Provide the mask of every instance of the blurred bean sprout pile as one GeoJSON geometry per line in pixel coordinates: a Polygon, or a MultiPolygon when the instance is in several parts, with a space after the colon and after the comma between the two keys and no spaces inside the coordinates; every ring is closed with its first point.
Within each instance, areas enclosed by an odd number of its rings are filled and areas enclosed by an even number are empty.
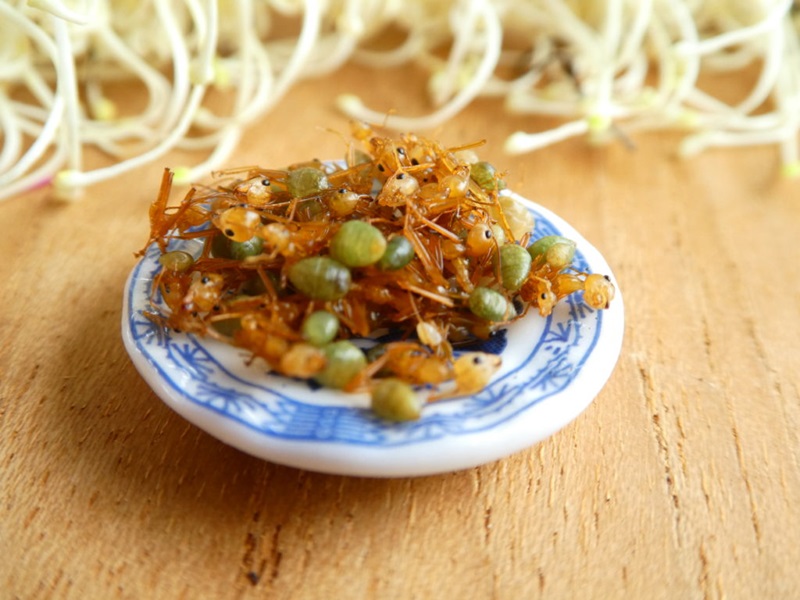
{"type": "Polygon", "coordinates": [[[366,107],[358,96],[338,97],[337,106],[349,116],[405,131],[437,128],[479,96],[499,97],[508,112],[559,117],[564,122],[550,130],[513,133],[504,146],[511,154],[531,151],[579,135],[595,143],[645,129],[679,129],[686,132],[678,153],[688,157],[710,147],[777,145],[784,175],[799,175],[798,134],[800,127],[800,3],[789,0],[77,0],[0,0],[0,198],[7,198],[38,186],[52,184],[58,197],[75,198],[87,186],[154,161],[174,149],[205,152],[200,163],[176,171],[176,182],[194,181],[225,163],[248,125],[266,114],[297,80],[322,76],[350,62],[386,70],[412,62],[429,72],[430,113],[419,116],[403,116],[401,107],[366,107]],[[704,76],[745,72],[756,74],[748,94],[732,103],[701,89],[704,76]],[[134,114],[122,113],[109,90],[121,81],[141,88],[146,99],[134,114]],[[93,145],[114,159],[108,166],[86,171],[82,152],[93,145]],[[388,29],[401,35],[397,44],[385,49],[376,44],[388,29]],[[230,98],[225,112],[218,111],[208,97],[220,93],[230,98]],[[277,25],[288,19],[297,25],[291,31],[277,25]]]}

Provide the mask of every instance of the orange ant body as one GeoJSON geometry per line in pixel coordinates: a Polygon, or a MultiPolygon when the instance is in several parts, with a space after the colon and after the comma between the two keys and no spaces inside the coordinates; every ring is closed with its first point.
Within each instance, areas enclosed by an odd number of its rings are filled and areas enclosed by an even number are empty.
{"type": "Polygon", "coordinates": [[[313,160],[276,170],[250,166],[224,171],[225,185],[190,190],[178,207],[167,206],[173,176],[166,170],[149,214],[151,228],[148,244],[158,244],[163,267],[153,287],[154,320],[165,326],[208,335],[235,344],[268,363],[271,369],[291,377],[314,378],[339,389],[370,389],[387,374],[408,384],[442,386],[452,381],[453,391],[432,394],[430,401],[476,393],[485,387],[502,364],[498,356],[472,352],[454,358],[451,341],[467,336],[485,337],[534,308],[543,316],[549,315],[558,301],[579,290],[591,308],[607,308],[615,295],[611,279],[573,269],[574,242],[550,235],[529,244],[534,221],[528,209],[501,191],[502,179],[490,164],[477,162],[470,145],[454,148],[411,134],[392,139],[376,135],[371,127],[359,123],[352,130],[363,151],[348,148],[347,167],[313,160]],[[383,355],[367,364],[364,353],[347,340],[388,328],[420,339],[387,343],[383,355]],[[327,312],[338,322],[332,339],[317,346],[299,333],[307,314],[327,312]],[[175,239],[206,238],[201,254],[193,257],[182,251],[166,251],[175,239]],[[340,382],[331,372],[349,359],[356,375],[340,382]]]}

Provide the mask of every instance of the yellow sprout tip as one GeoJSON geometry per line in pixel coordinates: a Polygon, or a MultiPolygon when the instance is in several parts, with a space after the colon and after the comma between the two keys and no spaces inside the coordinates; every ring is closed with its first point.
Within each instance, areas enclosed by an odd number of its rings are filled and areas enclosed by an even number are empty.
{"type": "Polygon", "coordinates": [[[114,102],[106,98],[101,99],[92,103],[91,107],[92,113],[96,120],[106,122],[114,120],[117,115],[117,107],[114,102]]]}
{"type": "Polygon", "coordinates": [[[190,167],[183,166],[173,169],[173,182],[177,185],[187,185],[191,183],[192,175],[192,170],[190,167]]]}
{"type": "Polygon", "coordinates": [[[351,94],[341,94],[336,99],[336,104],[339,109],[350,116],[352,116],[360,110],[363,109],[363,104],[361,100],[358,96],[351,94]]]}
{"type": "Polygon", "coordinates": [[[509,154],[520,154],[527,151],[528,142],[530,135],[521,131],[517,131],[509,136],[506,140],[503,147],[504,151],[509,154]]]}
{"type": "Polygon", "coordinates": [[[53,191],[55,199],[66,201],[73,201],[82,197],[83,189],[79,181],[81,173],[76,170],[62,170],[57,173],[53,180],[53,191]]]}
{"type": "Polygon", "coordinates": [[[217,88],[225,90],[231,87],[231,78],[230,71],[224,63],[218,58],[216,58],[213,63],[213,80],[214,84],[217,88]]]}
{"type": "Polygon", "coordinates": [[[781,177],[788,179],[795,179],[800,178],[800,161],[795,161],[783,164],[781,168],[781,177]]]}
{"type": "Polygon", "coordinates": [[[587,117],[587,121],[589,132],[593,134],[596,133],[601,133],[607,131],[611,124],[611,119],[608,115],[600,114],[592,114],[587,117]]]}
{"type": "Polygon", "coordinates": [[[684,110],[679,113],[676,119],[676,122],[679,127],[686,129],[696,129],[700,123],[700,118],[696,112],[689,110],[684,110]]]}

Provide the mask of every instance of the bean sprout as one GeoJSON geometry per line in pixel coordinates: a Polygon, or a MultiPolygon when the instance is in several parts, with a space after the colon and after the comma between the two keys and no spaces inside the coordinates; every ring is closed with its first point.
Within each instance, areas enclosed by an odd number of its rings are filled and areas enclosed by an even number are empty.
{"type": "Polygon", "coordinates": [[[429,72],[430,111],[417,116],[403,114],[402,106],[367,107],[360,98],[349,93],[337,98],[337,106],[350,117],[405,130],[429,130],[440,126],[480,96],[501,97],[508,113],[556,116],[564,121],[549,130],[515,132],[504,143],[509,153],[529,152],[580,135],[592,143],[603,143],[639,130],[678,129],[687,132],[677,151],[686,158],[712,147],[777,145],[784,175],[800,176],[800,2],[789,0],[413,0],[248,0],[219,4],[219,0],[146,0],[142,2],[115,2],[111,0],[0,0],[0,200],[51,183],[58,198],[78,198],[84,188],[159,159],[173,149],[206,153],[198,163],[175,168],[177,184],[196,180],[225,164],[248,125],[265,116],[300,79],[324,76],[349,62],[384,70],[413,62],[429,72]],[[717,97],[701,85],[708,75],[746,70],[756,74],[753,84],[739,100],[717,97]],[[133,115],[115,103],[112,84],[123,80],[146,99],[133,115]],[[90,145],[110,156],[111,164],[88,171],[82,154],[90,145]],[[374,43],[390,28],[406,36],[396,47],[378,49],[374,43]],[[211,96],[229,96],[224,109],[211,96]],[[281,37],[286,20],[298,25],[281,37]]]}

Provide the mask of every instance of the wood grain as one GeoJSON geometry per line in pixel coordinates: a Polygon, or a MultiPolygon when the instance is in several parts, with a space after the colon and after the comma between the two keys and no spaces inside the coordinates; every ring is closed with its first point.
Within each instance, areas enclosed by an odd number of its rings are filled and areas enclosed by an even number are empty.
{"type": "MultiPolygon", "coordinates": [[[[502,139],[516,129],[545,127],[546,121],[505,117],[496,101],[476,102],[435,135],[452,144],[488,138],[481,155],[507,169],[512,187],[565,217],[603,252],[618,278],[626,306],[626,335],[621,360],[604,390],[583,416],[547,441],[496,463],[450,475],[402,480],[357,479],[309,473],[263,462],[226,446],[181,419],[155,397],[127,359],[119,334],[122,285],[147,234],[147,205],[157,190],[161,168],[188,160],[180,154],[93,188],[81,203],[59,204],[41,189],[0,205],[0,506],[0,598],[570,598],[800,598],[798,535],[800,388],[798,381],[800,317],[800,184],[777,179],[777,154],[770,148],[708,153],[686,163],[671,157],[678,138],[672,135],[637,135],[633,152],[618,144],[595,150],[576,140],[536,154],[511,158],[501,154],[502,139]]],[[[374,107],[419,110],[422,82],[410,68],[375,86],[370,73],[350,66],[332,78],[302,83],[245,137],[232,163],[277,166],[312,157],[340,156],[342,140],[324,129],[348,130],[346,122],[331,106],[337,92],[356,89],[374,107]]]]}

